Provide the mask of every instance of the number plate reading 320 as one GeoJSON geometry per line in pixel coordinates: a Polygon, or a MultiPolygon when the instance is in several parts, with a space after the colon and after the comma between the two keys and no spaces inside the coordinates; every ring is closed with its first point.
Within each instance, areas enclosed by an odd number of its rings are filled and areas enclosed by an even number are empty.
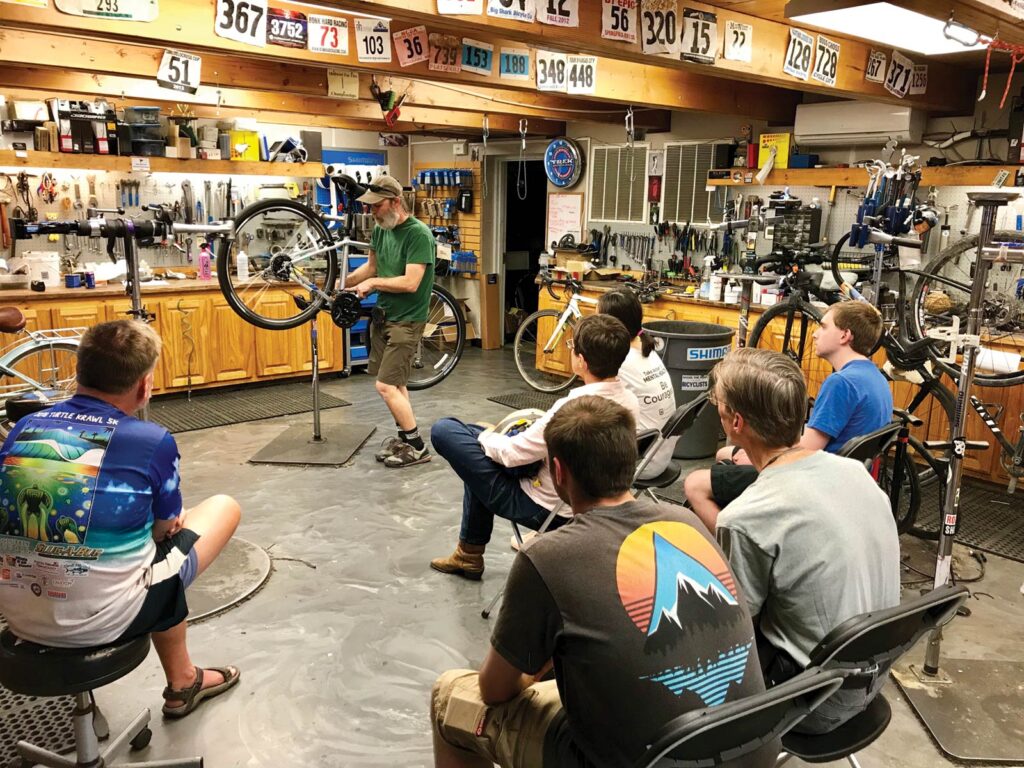
{"type": "Polygon", "coordinates": [[[307,45],[307,23],[306,16],[299,12],[275,8],[269,8],[268,13],[267,39],[268,43],[286,47],[301,48],[305,49],[307,45]]]}

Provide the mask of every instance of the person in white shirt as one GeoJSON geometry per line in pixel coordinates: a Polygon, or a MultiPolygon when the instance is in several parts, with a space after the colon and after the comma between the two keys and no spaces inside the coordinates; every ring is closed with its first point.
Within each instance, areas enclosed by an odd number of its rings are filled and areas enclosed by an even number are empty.
{"type": "MultiPolygon", "coordinates": [[[[636,294],[628,288],[619,288],[605,293],[598,301],[598,312],[619,319],[626,328],[632,339],[629,352],[619,371],[618,378],[637,398],[640,410],[637,425],[638,432],[648,429],[661,429],[676,409],[675,395],[670,376],[659,355],[654,350],[654,339],[642,331],[643,308],[636,294]]],[[[657,477],[666,470],[672,458],[677,438],[663,442],[639,477],[646,480],[657,477]]]]}
{"type": "Polygon", "coordinates": [[[571,519],[571,509],[562,506],[546,462],[548,453],[543,432],[552,415],[568,401],[586,395],[602,396],[621,404],[638,419],[639,405],[636,397],[616,376],[629,351],[631,337],[625,326],[614,317],[599,314],[583,318],[566,341],[570,351],[572,370],[584,383],[559,400],[526,430],[512,437],[484,431],[479,425],[468,425],[455,418],[445,418],[434,424],[431,431],[431,441],[437,453],[446,459],[464,483],[462,519],[459,541],[452,555],[430,561],[432,569],[474,580],[480,579],[484,569],[483,554],[491,536],[495,515],[537,531],[553,510],[559,509],[549,527],[555,528],[571,519]]]}

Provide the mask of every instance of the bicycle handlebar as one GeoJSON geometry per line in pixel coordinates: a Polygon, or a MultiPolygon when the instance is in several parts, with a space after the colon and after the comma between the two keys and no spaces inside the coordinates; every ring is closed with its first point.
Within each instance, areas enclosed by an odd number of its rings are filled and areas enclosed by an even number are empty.
{"type": "Polygon", "coordinates": [[[552,286],[557,285],[563,286],[570,294],[582,292],[584,288],[582,282],[571,278],[562,279],[554,278],[549,273],[541,272],[539,278],[551,297],[556,300],[560,300],[560,297],[556,296],[552,290],[552,286]]]}
{"type": "Polygon", "coordinates": [[[871,227],[867,241],[874,244],[891,245],[920,249],[923,245],[922,241],[914,238],[902,237],[890,235],[881,230],[871,227]]]}

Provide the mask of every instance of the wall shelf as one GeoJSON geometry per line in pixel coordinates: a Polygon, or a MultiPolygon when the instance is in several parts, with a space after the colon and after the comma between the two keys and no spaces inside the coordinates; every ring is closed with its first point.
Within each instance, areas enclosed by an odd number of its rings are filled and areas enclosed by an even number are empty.
{"type": "MultiPolygon", "coordinates": [[[[158,172],[239,175],[250,175],[315,178],[323,175],[323,163],[275,163],[220,160],[199,160],[158,157],[149,157],[150,171],[158,172]]],[[[16,158],[14,150],[0,150],[0,167],[32,167],[36,168],[131,172],[131,158],[127,156],[97,155],[29,151],[26,158],[16,158]]]]}
{"type": "MultiPolygon", "coordinates": [[[[768,176],[763,186],[821,186],[864,187],[869,179],[864,168],[821,168],[773,170],[768,176]]],[[[1016,172],[1022,166],[1008,165],[960,165],[940,167],[926,167],[922,169],[921,186],[990,186],[1000,170],[1005,170],[1010,174],[1003,187],[1013,187],[1016,172]]],[[[740,174],[741,180],[727,179],[708,179],[708,186],[759,186],[755,183],[747,184],[742,180],[750,171],[746,169],[730,169],[733,175],[740,174]]]]}

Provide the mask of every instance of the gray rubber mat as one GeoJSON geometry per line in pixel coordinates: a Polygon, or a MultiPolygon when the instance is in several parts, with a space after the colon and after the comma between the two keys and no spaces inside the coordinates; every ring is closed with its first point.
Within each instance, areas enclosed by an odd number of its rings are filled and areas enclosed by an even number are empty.
{"type": "Polygon", "coordinates": [[[547,411],[555,402],[566,394],[567,390],[562,392],[549,394],[535,391],[520,391],[490,396],[486,399],[517,410],[528,408],[534,408],[547,411]]]}
{"type": "MultiPolygon", "coordinates": [[[[202,392],[193,394],[191,400],[177,395],[150,401],[150,419],[166,428],[173,433],[183,432],[308,412],[312,411],[312,391],[309,382],[291,382],[265,386],[244,388],[227,392],[202,392]]],[[[320,392],[321,410],[351,405],[347,401],[320,392]]]]}
{"type": "MultiPolygon", "coordinates": [[[[1024,562],[1024,488],[1011,495],[1007,494],[1005,487],[965,477],[961,487],[959,528],[956,537],[956,542],[1020,562],[1024,562]]],[[[936,534],[939,529],[940,510],[939,487],[936,482],[924,489],[916,523],[918,529],[936,534]]]]}
{"type": "Polygon", "coordinates": [[[60,753],[74,749],[74,737],[71,715],[74,708],[74,699],[69,696],[53,698],[43,698],[16,694],[0,686],[0,765],[6,766],[17,758],[16,745],[18,741],[25,740],[39,747],[60,753]]]}

